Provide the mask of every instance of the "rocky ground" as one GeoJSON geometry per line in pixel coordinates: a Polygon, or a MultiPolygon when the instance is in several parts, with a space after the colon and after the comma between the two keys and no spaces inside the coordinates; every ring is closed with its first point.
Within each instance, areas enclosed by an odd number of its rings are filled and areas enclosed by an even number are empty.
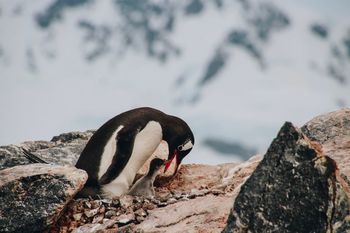
{"type": "Polygon", "coordinates": [[[72,167],[93,131],[68,133],[53,138],[50,142],[38,141],[0,147],[0,232],[7,232],[223,232],[350,232],[350,108],[318,116],[304,125],[301,129],[288,122],[284,124],[264,156],[256,155],[241,164],[223,164],[215,166],[196,164],[184,164],[175,176],[158,177],[155,182],[156,196],[151,199],[126,195],[115,199],[75,199],[74,195],[81,189],[86,179],[86,173],[72,167]],[[25,148],[56,165],[38,164],[31,164],[23,155],[21,147],[25,148]]]}

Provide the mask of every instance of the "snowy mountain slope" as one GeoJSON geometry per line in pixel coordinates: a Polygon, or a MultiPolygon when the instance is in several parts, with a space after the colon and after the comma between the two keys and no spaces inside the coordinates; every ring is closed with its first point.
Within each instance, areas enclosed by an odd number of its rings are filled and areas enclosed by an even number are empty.
{"type": "Polygon", "coordinates": [[[78,0],[26,1],[0,1],[0,104],[1,108],[0,137],[1,144],[37,139],[46,139],[64,131],[94,129],[114,115],[132,107],[149,105],[183,117],[193,128],[198,142],[188,162],[218,163],[246,157],[250,153],[263,151],[285,119],[301,124],[317,114],[350,105],[350,17],[344,18],[334,16],[330,18],[299,3],[289,2],[241,0],[237,1],[214,0],[166,1],[114,0],[106,1],[78,0]]]}

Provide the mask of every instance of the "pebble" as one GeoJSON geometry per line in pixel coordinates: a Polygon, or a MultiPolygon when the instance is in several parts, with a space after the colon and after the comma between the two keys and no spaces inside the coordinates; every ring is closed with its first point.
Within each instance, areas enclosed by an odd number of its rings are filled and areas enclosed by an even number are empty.
{"type": "Polygon", "coordinates": [[[143,209],[138,209],[138,210],[134,212],[136,216],[140,216],[144,217],[147,216],[147,212],[143,209]]]}
{"type": "Polygon", "coordinates": [[[109,228],[114,227],[112,226],[118,222],[115,220],[107,219],[103,219],[103,221],[102,221],[104,226],[106,226],[106,228],[109,228]]]}
{"type": "Polygon", "coordinates": [[[91,202],[91,208],[94,209],[99,208],[102,204],[103,203],[99,200],[95,200],[91,202]]]}
{"type": "Polygon", "coordinates": [[[118,216],[117,220],[116,218],[117,222],[118,223],[123,225],[135,220],[135,215],[132,213],[128,214],[125,214],[118,216]]]}
{"type": "Polygon", "coordinates": [[[144,221],[145,217],[141,216],[136,216],[136,221],[139,223],[143,221],[144,221]]]}
{"type": "Polygon", "coordinates": [[[89,201],[85,201],[84,204],[87,208],[91,209],[91,203],[89,201]]]}
{"type": "Polygon", "coordinates": [[[129,195],[124,195],[120,197],[119,201],[122,208],[126,209],[132,206],[133,204],[133,197],[129,195]]]}
{"type": "Polygon", "coordinates": [[[73,215],[74,220],[79,221],[81,218],[83,214],[81,213],[77,213],[73,215]]]}
{"type": "Polygon", "coordinates": [[[101,215],[95,215],[93,219],[92,223],[102,223],[102,221],[104,218],[103,214],[99,214],[101,215]]]}
{"type": "Polygon", "coordinates": [[[102,199],[101,202],[106,205],[111,205],[113,203],[112,199],[102,199]]]}
{"type": "Polygon", "coordinates": [[[99,208],[95,208],[97,209],[87,210],[84,212],[85,216],[90,218],[91,217],[95,216],[99,211],[99,208]]]}
{"type": "Polygon", "coordinates": [[[109,210],[105,213],[105,217],[107,218],[111,218],[112,216],[116,216],[117,215],[117,211],[113,210],[109,210]]]}
{"type": "Polygon", "coordinates": [[[106,209],[104,205],[100,205],[102,206],[99,208],[99,213],[102,213],[100,214],[105,213],[106,209]]]}
{"type": "Polygon", "coordinates": [[[167,204],[173,204],[177,202],[177,199],[173,198],[169,198],[167,201],[167,204]]]}
{"type": "Polygon", "coordinates": [[[119,199],[113,199],[112,201],[112,205],[116,207],[117,207],[121,204],[120,203],[119,199]]]}

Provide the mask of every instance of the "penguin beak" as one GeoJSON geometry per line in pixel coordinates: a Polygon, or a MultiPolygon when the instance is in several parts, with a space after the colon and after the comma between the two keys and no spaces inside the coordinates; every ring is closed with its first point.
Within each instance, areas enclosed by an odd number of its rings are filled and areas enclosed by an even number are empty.
{"type": "Polygon", "coordinates": [[[165,161],[165,164],[164,173],[167,171],[171,164],[174,159],[176,160],[175,171],[174,175],[176,173],[178,169],[178,153],[176,149],[174,153],[169,160],[165,161]]]}

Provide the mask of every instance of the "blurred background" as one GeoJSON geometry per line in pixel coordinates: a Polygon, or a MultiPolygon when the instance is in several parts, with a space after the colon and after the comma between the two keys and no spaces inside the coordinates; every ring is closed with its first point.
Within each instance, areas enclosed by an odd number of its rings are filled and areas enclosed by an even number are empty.
{"type": "Polygon", "coordinates": [[[290,121],[299,127],[316,115],[350,106],[350,1],[304,0],[267,1],[247,0],[37,0],[0,0],[0,145],[13,144],[28,140],[49,140],[55,135],[65,132],[96,129],[106,121],[121,112],[140,106],[150,106],[185,119],[192,128],[196,137],[196,146],[184,162],[213,164],[245,160],[255,153],[264,153],[284,121],[290,121]]]}

